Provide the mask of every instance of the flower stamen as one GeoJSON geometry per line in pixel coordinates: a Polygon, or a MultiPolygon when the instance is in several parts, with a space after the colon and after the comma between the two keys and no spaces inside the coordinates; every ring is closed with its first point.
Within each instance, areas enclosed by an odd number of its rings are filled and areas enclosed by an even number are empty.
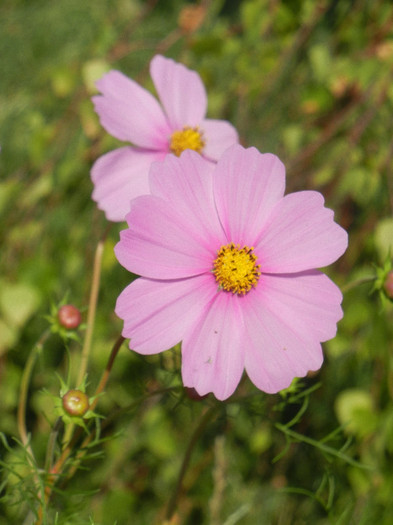
{"type": "Polygon", "coordinates": [[[190,149],[195,151],[201,153],[205,145],[202,132],[200,131],[198,127],[193,128],[191,127],[184,127],[182,130],[174,131],[170,138],[170,149],[172,153],[179,157],[184,150],[190,149]]]}
{"type": "Polygon", "coordinates": [[[252,287],[256,286],[260,276],[260,265],[256,265],[257,257],[253,252],[254,248],[246,246],[242,247],[233,243],[220,247],[217,253],[217,257],[214,261],[213,266],[213,272],[220,289],[229,291],[235,294],[244,295],[250,291],[252,287]]]}

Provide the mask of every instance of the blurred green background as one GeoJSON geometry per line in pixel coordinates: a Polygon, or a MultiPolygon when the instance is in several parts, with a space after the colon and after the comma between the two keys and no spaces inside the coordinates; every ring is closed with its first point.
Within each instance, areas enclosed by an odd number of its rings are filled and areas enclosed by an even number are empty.
{"type": "MultiPolygon", "coordinates": [[[[193,449],[171,524],[256,525],[393,524],[393,307],[372,291],[372,282],[353,287],[349,283],[373,276],[393,249],[393,5],[385,0],[347,0],[147,1],[127,0],[1,0],[0,11],[0,429],[5,435],[0,443],[1,479],[0,525],[33,523],[29,509],[37,509],[37,488],[25,453],[18,443],[17,410],[22,373],[33,346],[48,326],[47,315],[63,300],[76,304],[86,317],[95,247],[108,225],[91,198],[90,166],[100,155],[120,145],[101,128],[90,99],[95,92],[94,81],[111,68],[118,69],[150,89],[149,60],[159,52],[199,72],[209,93],[208,117],[229,119],[238,129],[242,144],[277,154],[287,166],[287,192],[313,188],[322,192],[337,221],[349,231],[350,241],[348,252],[327,272],[345,291],[344,314],[335,339],[324,345],[326,358],[322,370],[286,393],[269,396],[258,391],[245,379],[232,400],[218,404],[213,399],[191,400],[181,388],[179,354],[174,350],[159,356],[141,357],[122,347],[97,411],[104,416],[102,431],[74,476],[62,478],[45,514],[47,524],[164,524],[167,505],[176,489],[180,466],[190,441],[193,449]],[[207,406],[215,412],[205,426],[203,420],[207,406]],[[154,391],[167,388],[169,392],[151,396],[154,391]],[[200,436],[192,437],[200,424],[200,436]]],[[[28,394],[27,425],[38,466],[43,469],[47,445],[56,417],[52,395],[58,395],[60,384],[56,374],[67,377],[69,360],[76,362],[82,342],[67,341],[55,334],[48,339],[36,365],[28,394]]],[[[112,225],[105,241],[101,285],[89,372],[88,392],[92,395],[122,325],[113,312],[117,296],[130,279],[112,253],[122,225],[112,225]]]]}

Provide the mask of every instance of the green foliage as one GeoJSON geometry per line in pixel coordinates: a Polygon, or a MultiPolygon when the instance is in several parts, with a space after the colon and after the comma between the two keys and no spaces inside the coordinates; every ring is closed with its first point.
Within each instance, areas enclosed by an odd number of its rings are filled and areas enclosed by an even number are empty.
{"type": "Polygon", "coordinates": [[[0,7],[0,53],[2,64],[0,95],[0,425],[0,525],[38,523],[64,525],[163,524],[169,504],[174,498],[176,511],[170,525],[336,524],[391,524],[393,520],[393,306],[382,290],[392,264],[393,214],[392,139],[393,6],[389,2],[360,0],[201,2],[202,18],[199,27],[187,28],[181,21],[186,9],[197,6],[192,2],[143,2],[139,0],[58,0],[2,0],[0,7]],[[245,378],[234,396],[222,404],[208,397],[197,401],[181,386],[179,347],[158,356],[141,357],[121,346],[103,391],[96,393],[122,325],[112,311],[117,297],[130,278],[112,254],[122,225],[108,225],[90,197],[92,189],[89,173],[95,159],[120,144],[102,130],[89,98],[95,93],[94,83],[107,69],[118,69],[151,89],[147,63],[159,51],[200,72],[209,93],[209,117],[229,119],[238,129],[243,144],[279,155],[287,167],[287,190],[319,189],[336,213],[336,220],[349,231],[349,250],[329,272],[342,289],[344,315],[335,338],[324,345],[326,360],[321,370],[274,396],[263,395],[245,378]],[[76,389],[86,325],[70,332],[58,326],[56,314],[65,297],[87,314],[95,249],[99,239],[104,239],[99,299],[88,367],[89,402],[99,404],[80,424],[60,420],[52,397],[59,399],[59,376],[64,389],[76,389]]]}

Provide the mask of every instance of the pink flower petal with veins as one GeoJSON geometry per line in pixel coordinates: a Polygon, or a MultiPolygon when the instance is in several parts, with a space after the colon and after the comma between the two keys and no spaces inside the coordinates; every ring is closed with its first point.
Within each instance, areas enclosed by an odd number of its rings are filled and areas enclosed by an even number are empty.
{"type": "Polygon", "coordinates": [[[195,152],[189,150],[182,153],[180,159],[172,155],[166,157],[163,163],[153,163],[150,172],[150,183],[151,193],[162,198],[167,202],[178,212],[184,225],[188,224],[192,227],[197,223],[199,232],[202,228],[207,239],[203,241],[210,245],[218,239],[225,243],[225,235],[217,213],[213,193],[213,177],[214,165],[208,162],[195,152]]]}
{"type": "Polygon", "coordinates": [[[297,272],[325,266],[335,261],[346,250],[348,242],[347,232],[334,222],[334,214],[332,210],[324,207],[324,200],[320,192],[310,191],[291,193],[280,200],[272,211],[269,220],[255,244],[258,251],[261,255],[261,264],[264,272],[276,273],[297,272]]]}
{"type": "Polygon", "coordinates": [[[154,354],[170,348],[179,342],[190,330],[205,308],[211,298],[212,289],[210,280],[204,275],[188,279],[167,281],[157,281],[141,278],[130,284],[118,297],[115,311],[120,318],[125,319],[122,335],[131,339],[130,347],[143,354],[154,354]]]}
{"type": "Polygon", "coordinates": [[[336,323],[341,320],[343,313],[341,308],[342,294],[338,287],[324,274],[316,270],[308,270],[310,271],[293,274],[263,274],[255,291],[259,301],[266,305],[272,313],[283,320],[299,337],[312,340],[325,341],[336,336],[336,323]]]}
{"type": "Polygon", "coordinates": [[[146,195],[133,200],[131,204],[131,210],[127,216],[127,221],[131,227],[121,232],[120,241],[115,248],[115,254],[121,264],[133,273],[154,279],[177,279],[194,276],[209,271],[211,267],[211,262],[214,252],[204,235],[195,226],[192,222],[183,223],[182,218],[175,209],[162,199],[152,196],[146,195]]]}
{"type": "Polygon", "coordinates": [[[97,83],[97,87],[103,95],[93,96],[95,109],[104,128],[112,135],[120,140],[131,142],[137,146],[160,151],[168,146],[166,138],[170,133],[170,128],[163,110],[153,95],[119,71],[113,70],[104,75],[97,83]]]}
{"type": "Polygon", "coordinates": [[[152,162],[159,160],[162,154],[155,152],[146,152],[127,146],[112,151],[100,157],[93,166],[91,172],[91,177],[94,184],[94,189],[92,195],[92,199],[98,203],[98,207],[104,211],[108,219],[112,221],[123,221],[130,208],[130,204],[131,200],[140,195],[146,194],[150,192],[147,173],[152,162]]]}
{"type": "Polygon", "coordinates": [[[224,400],[234,393],[243,373],[246,350],[243,344],[244,328],[242,321],[241,305],[233,295],[225,293],[216,293],[214,298],[203,312],[198,321],[183,339],[182,350],[182,374],[184,385],[188,387],[192,387],[202,396],[210,392],[214,393],[217,399],[224,400]]]}
{"type": "Polygon", "coordinates": [[[275,205],[283,198],[285,187],[285,168],[281,161],[273,154],[262,154],[255,148],[246,149],[233,146],[224,153],[216,167],[214,178],[214,194],[218,213],[229,241],[254,246],[256,240],[275,205]]]}
{"type": "Polygon", "coordinates": [[[166,58],[160,55],[156,55],[152,60],[150,66],[150,74],[172,129],[180,129],[184,126],[195,127],[200,125],[206,114],[207,106],[207,97],[205,89],[200,77],[195,71],[190,70],[182,64],[178,63],[171,59],[166,58]]]}
{"type": "MultiPolygon", "coordinates": [[[[266,302],[258,300],[256,294],[249,294],[246,311],[243,316],[245,325],[244,334],[244,343],[247,348],[245,360],[245,369],[252,382],[259,388],[268,393],[275,393],[285,388],[289,387],[294,377],[303,377],[311,370],[319,369],[323,361],[322,349],[319,341],[309,337],[306,332],[301,335],[288,324],[286,319],[271,310],[266,302]]],[[[312,322],[318,322],[318,318],[315,314],[312,322]]],[[[297,315],[294,310],[291,315],[297,315]]]]}
{"type": "Polygon", "coordinates": [[[205,146],[203,152],[204,157],[209,160],[217,162],[223,153],[230,147],[239,142],[238,134],[235,128],[228,122],[223,120],[206,119],[201,123],[200,128],[203,133],[203,137],[205,141],[205,146]]]}

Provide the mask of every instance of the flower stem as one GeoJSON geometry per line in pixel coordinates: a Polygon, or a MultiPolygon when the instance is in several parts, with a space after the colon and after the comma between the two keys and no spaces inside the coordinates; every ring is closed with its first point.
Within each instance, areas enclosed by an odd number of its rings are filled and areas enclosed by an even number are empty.
{"type": "Polygon", "coordinates": [[[88,360],[90,352],[96,312],[100,281],[102,257],[103,253],[106,234],[99,241],[96,248],[94,260],[93,270],[92,285],[90,295],[87,321],[87,325],[83,348],[82,351],[78,377],[76,385],[80,385],[84,378],[87,368],[88,360]]]}
{"type": "MultiPolygon", "coordinates": [[[[66,462],[73,450],[74,445],[76,445],[83,431],[80,427],[77,430],[62,452],[59,458],[53,466],[51,466],[51,458],[53,454],[54,444],[54,439],[56,438],[59,426],[59,420],[57,420],[52,431],[52,438],[49,443],[46,463],[48,475],[46,481],[46,485],[43,499],[41,502],[38,512],[38,518],[35,525],[41,525],[44,514],[44,510],[50,498],[53,488],[63,469],[66,462]]],[[[104,389],[106,385],[116,357],[122,344],[125,340],[121,335],[115,343],[110,354],[107,365],[102,375],[101,380],[95,392],[94,396],[96,397],[90,408],[93,410],[98,401],[98,396],[104,389]]],[[[87,443],[91,440],[91,435],[89,435],[87,443]]]]}
{"type": "Polygon", "coordinates": [[[106,385],[109,378],[110,373],[112,369],[114,361],[125,339],[123,336],[119,336],[113,347],[107,363],[106,367],[103,373],[99,384],[96,389],[95,394],[94,393],[95,398],[90,407],[91,410],[94,410],[98,402],[98,397],[104,390],[106,385]]]}
{"type": "Polygon", "coordinates": [[[62,419],[58,418],[53,426],[50,434],[46,453],[45,464],[45,471],[49,471],[51,468],[53,460],[56,443],[57,437],[60,429],[62,425],[62,419]]]}
{"type": "MultiPolygon", "coordinates": [[[[109,229],[107,229],[98,243],[96,248],[93,267],[93,272],[91,288],[88,311],[86,332],[82,350],[78,376],[76,382],[76,386],[81,385],[86,373],[90,353],[95,320],[101,273],[101,266],[105,240],[109,229]]],[[[74,429],[74,425],[70,424],[66,428],[63,441],[66,446],[70,439],[74,429]]]]}
{"type": "Polygon", "coordinates": [[[217,405],[208,408],[203,415],[198,425],[194,431],[191,437],[185,453],[176,484],[175,489],[168,503],[166,514],[166,520],[170,521],[175,511],[178,500],[181,492],[183,480],[189,465],[194,447],[214,414],[218,409],[217,405]]]}
{"type": "Polygon", "coordinates": [[[48,328],[41,336],[30,352],[23,373],[21,381],[17,417],[17,422],[18,430],[22,443],[27,449],[32,458],[34,458],[27,432],[26,425],[26,413],[27,395],[33,369],[38,356],[50,334],[50,330],[48,328]]]}
{"type": "Polygon", "coordinates": [[[368,276],[370,277],[361,278],[351,282],[345,285],[341,288],[342,293],[345,293],[354,288],[363,284],[366,284],[372,282],[376,280],[376,276],[368,276]]]}
{"type": "Polygon", "coordinates": [[[32,374],[37,358],[50,334],[50,329],[47,329],[41,336],[33,347],[27,359],[25,367],[23,371],[20,388],[19,400],[17,414],[17,424],[18,430],[22,443],[26,447],[27,456],[35,473],[34,478],[37,483],[41,485],[39,476],[38,476],[36,471],[34,454],[30,443],[26,427],[26,410],[28,390],[32,374]]]}

